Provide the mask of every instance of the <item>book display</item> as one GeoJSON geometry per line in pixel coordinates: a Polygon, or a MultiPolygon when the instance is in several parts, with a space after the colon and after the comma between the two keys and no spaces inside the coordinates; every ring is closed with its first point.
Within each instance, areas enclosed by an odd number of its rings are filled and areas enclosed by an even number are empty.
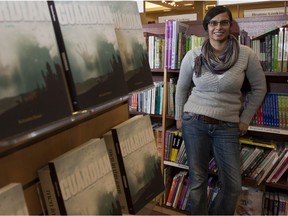
{"type": "MultiPolygon", "coordinates": [[[[268,189],[279,188],[287,190],[287,171],[287,167],[283,158],[283,165],[277,167],[278,173],[282,173],[277,182],[275,177],[268,182],[266,180],[278,163],[281,152],[278,148],[286,149],[287,141],[286,109],[287,85],[287,71],[266,70],[263,66],[266,76],[268,92],[262,105],[255,116],[251,126],[249,126],[248,139],[242,142],[244,143],[241,154],[243,154],[242,166],[243,184],[251,184],[256,187],[258,181],[259,187],[262,185],[268,189]],[[259,142],[253,137],[261,137],[262,135],[265,142],[259,142]],[[268,171],[269,167],[264,166],[270,164],[270,171],[268,171]],[[257,124],[257,118],[262,120],[261,124],[259,120],[257,124]],[[263,169],[267,171],[264,177],[263,169]],[[270,160],[275,164],[268,163],[270,160]],[[274,161],[273,159],[272,152],[274,156],[274,161]]],[[[152,69],[153,76],[159,76],[159,71],[162,70],[163,90],[163,96],[162,100],[163,106],[163,112],[161,116],[162,124],[162,133],[165,134],[162,138],[163,148],[162,157],[162,161],[164,169],[164,182],[169,182],[168,178],[173,179],[177,175],[169,176],[169,172],[165,173],[166,167],[173,167],[177,170],[187,170],[188,168],[185,162],[185,150],[181,149],[181,145],[177,144],[176,137],[178,132],[174,130],[175,124],[173,117],[173,89],[173,85],[177,85],[177,77],[180,69],[173,69],[163,66],[162,69],[157,68],[152,69]],[[175,156],[175,152],[182,154],[175,156]],[[181,163],[177,161],[182,157],[181,163]]],[[[257,18],[241,19],[243,18],[236,19],[237,25],[232,25],[232,33],[237,36],[242,32],[247,31],[245,36],[250,38],[241,39],[247,45],[253,44],[257,39],[266,40],[270,39],[265,35],[269,34],[272,27],[276,28],[284,23],[285,17],[269,17],[263,26],[261,26],[261,31],[255,27],[255,22],[262,22],[257,18]],[[267,28],[269,32],[262,32],[267,28]],[[251,26],[253,22],[254,30],[251,26]]],[[[166,36],[170,31],[171,25],[167,22],[159,24],[148,24],[143,26],[144,31],[148,38],[152,35],[155,37],[165,38],[165,46],[170,45],[166,43],[170,38],[166,36]]],[[[202,21],[188,21],[183,23],[189,27],[185,31],[184,41],[191,41],[192,35],[203,40],[205,33],[202,29],[202,21]]],[[[164,194],[163,202],[159,203],[161,207],[165,207],[170,211],[172,203],[168,200],[170,188],[173,184],[166,184],[166,194],[164,194]]],[[[213,177],[217,172],[217,167],[212,157],[209,165],[209,169],[213,177]]],[[[178,49],[183,40],[183,36],[178,34],[177,39],[178,49]]],[[[167,47],[164,50],[166,62],[168,57],[167,55],[167,47]]],[[[276,44],[274,36],[272,44],[276,44]]],[[[270,34],[275,35],[275,29],[270,34]]],[[[180,211],[186,209],[175,208],[180,211]]],[[[285,58],[281,64],[285,64],[285,58]]],[[[154,63],[159,60],[154,59],[154,63]]],[[[271,59],[271,63],[276,61],[271,59]]],[[[261,66],[268,65],[266,63],[261,66]]]]}
{"type": "Polygon", "coordinates": [[[64,63],[67,68],[67,77],[69,77],[69,86],[73,96],[73,103],[75,111],[80,110],[99,105],[116,98],[122,97],[128,93],[125,83],[124,76],[124,65],[120,56],[120,52],[114,26],[114,16],[107,2],[97,1],[48,1],[49,7],[54,23],[55,32],[58,38],[58,43],[60,51],[67,58],[64,63]]]}
{"type": "Polygon", "coordinates": [[[104,134],[105,141],[109,154],[118,191],[120,202],[125,214],[135,214],[140,211],[143,207],[157,196],[164,191],[163,176],[162,177],[160,158],[157,153],[156,145],[152,127],[151,121],[149,116],[137,115],[112,128],[110,132],[104,134]]]}
{"type": "Polygon", "coordinates": [[[26,202],[23,191],[22,185],[19,183],[11,183],[1,188],[0,189],[0,214],[3,215],[29,215],[28,210],[26,202]]]}
{"type": "MultiPolygon", "coordinates": [[[[206,34],[203,29],[202,18],[205,8],[196,21],[174,22],[164,23],[146,24],[142,26],[136,2],[131,1],[0,1],[0,90],[0,119],[1,123],[0,144],[0,215],[106,215],[139,214],[153,201],[153,210],[169,215],[187,214],[189,178],[186,153],[180,131],[175,128],[174,111],[174,97],[181,60],[187,50],[200,45],[206,34]]],[[[254,188],[244,189],[237,214],[258,212],[262,195],[261,214],[288,215],[287,105],[288,88],[287,83],[287,15],[265,17],[237,18],[232,30],[233,35],[245,34],[245,43],[261,49],[262,63],[266,75],[268,94],[249,128],[247,135],[241,142],[243,161],[243,186],[254,188]]],[[[215,160],[210,158],[207,197],[210,203],[218,193],[217,166],[215,160]]]]}
{"type": "Polygon", "coordinates": [[[54,32],[52,23],[46,1],[0,1],[1,15],[1,20],[0,27],[1,31],[0,40],[1,53],[0,58],[0,78],[1,82],[0,89],[0,111],[1,131],[0,140],[16,135],[30,131],[71,115],[72,113],[72,107],[70,101],[70,95],[68,91],[67,86],[54,32]],[[52,112],[50,106],[54,106],[52,112]]]}
{"type": "Polygon", "coordinates": [[[49,161],[48,165],[38,171],[40,181],[46,204],[47,212],[50,214],[66,214],[70,215],[74,214],[83,215],[117,215],[121,214],[121,209],[117,197],[117,191],[109,159],[109,156],[105,144],[104,139],[92,139],[84,144],[65,153],[53,160],[49,161]]]}
{"type": "Polygon", "coordinates": [[[122,61],[125,79],[129,93],[142,90],[150,86],[151,87],[153,86],[153,82],[151,74],[151,70],[149,64],[145,39],[144,39],[142,26],[136,1],[109,1],[108,5],[109,4],[113,18],[115,26],[115,30],[117,37],[118,43],[120,50],[121,61],[122,61]]]}

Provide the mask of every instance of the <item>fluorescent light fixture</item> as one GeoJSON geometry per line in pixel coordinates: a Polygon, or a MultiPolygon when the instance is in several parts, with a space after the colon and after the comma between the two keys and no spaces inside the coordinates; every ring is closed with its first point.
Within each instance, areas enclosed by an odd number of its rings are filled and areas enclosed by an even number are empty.
{"type": "Polygon", "coordinates": [[[270,0],[218,0],[217,3],[217,5],[227,5],[240,4],[255,3],[263,2],[272,1],[270,0]]]}

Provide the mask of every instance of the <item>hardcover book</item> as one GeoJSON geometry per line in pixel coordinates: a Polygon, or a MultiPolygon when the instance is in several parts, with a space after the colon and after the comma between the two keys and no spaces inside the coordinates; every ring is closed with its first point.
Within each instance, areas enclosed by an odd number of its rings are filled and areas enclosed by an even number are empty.
{"type": "Polygon", "coordinates": [[[47,165],[37,170],[38,178],[39,176],[40,188],[40,194],[39,196],[41,200],[42,197],[43,202],[43,209],[44,215],[59,215],[61,214],[57,200],[56,194],[55,192],[53,183],[51,177],[51,173],[48,165],[47,165]]]}
{"type": "Polygon", "coordinates": [[[73,93],[73,104],[76,111],[104,104],[115,99],[120,98],[128,94],[124,77],[124,73],[117,39],[114,26],[113,15],[106,1],[49,1],[48,3],[58,41],[58,45],[63,58],[63,62],[66,67],[66,71],[69,82],[70,89],[73,93]]]}
{"type": "Polygon", "coordinates": [[[118,42],[120,49],[121,60],[122,60],[124,71],[124,75],[128,90],[129,93],[143,89],[149,87],[153,87],[153,82],[152,75],[148,59],[148,54],[146,42],[144,36],[140,17],[136,1],[108,1],[113,15],[114,24],[118,42]]]}
{"type": "Polygon", "coordinates": [[[49,169],[45,171],[41,178],[41,173],[38,172],[43,194],[44,194],[46,205],[48,209],[48,213],[75,215],[117,215],[121,214],[121,209],[117,196],[117,191],[107,150],[103,139],[96,138],[98,139],[91,139],[80,146],[67,152],[51,161],[48,162],[49,169]],[[54,190],[51,190],[51,182],[54,190]],[[56,201],[52,199],[54,195],[56,199],[56,201]]]}
{"type": "Polygon", "coordinates": [[[72,115],[72,109],[70,100],[70,96],[68,92],[57,44],[46,1],[0,1],[0,45],[1,49],[0,60],[0,78],[1,82],[0,87],[0,121],[1,127],[0,140],[16,135],[29,132],[47,124],[72,115]],[[53,111],[50,109],[53,105],[53,111]]]}
{"type": "Polygon", "coordinates": [[[108,150],[118,191],[120,202],[125,214],[127,213],[134,214],[138,212],[147,204],[164,191],[164,184],[161,169],[160,157],[158,155],[150,117],[148,116],[137,115],[116,126],[109,132],[104,135],[105,142],[108,150]]]}
{"type": "Polygon", "coordinates": [[[1,188],[0,189],[0,214],[3,215],[29,215],[27,206],[23,191],[22,185],[19,183],[11,183],[1,188]]]}

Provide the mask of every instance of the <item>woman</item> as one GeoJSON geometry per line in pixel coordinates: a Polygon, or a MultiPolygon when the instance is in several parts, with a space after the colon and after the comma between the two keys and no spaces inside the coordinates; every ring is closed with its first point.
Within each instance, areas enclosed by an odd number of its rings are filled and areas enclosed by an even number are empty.
{"type": "Polygon", "coordinates": [[[189,169],[190,187],[190,197],[189,206],[191,213],[200,215],[207,214],[229,214],[233,215],[241,189],[240,151],[239,136],[245,134],[249,124],[266,93],[266,82],[264,74],[258,58],[251,48],[239,44],[237,40],[230,32],[233,20],[231,12],[228,8],[221,6],[216,6],[208,11],[203,21],[203,27],[208,32],[209,38],[203,42],[203,46],[187,52],[181,64],[179,77],[176,90],[176,109],[175,118],[177,121],[177,128],[181,129],[187,153],[189,169]],[[211,150],[218,166],[218,176],[220,184],[220,190],[208,209],[207,193],[208,166],[211,150]],[[246,74],[251,87],[249,102],[243,111],[241,110],[242,106],[241,99],[241,88],[246,74]]]}

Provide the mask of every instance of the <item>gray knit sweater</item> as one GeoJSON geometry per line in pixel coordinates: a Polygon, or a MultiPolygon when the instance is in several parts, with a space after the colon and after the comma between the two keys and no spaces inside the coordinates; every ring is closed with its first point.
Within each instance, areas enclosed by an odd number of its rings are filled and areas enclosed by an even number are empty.
{"type": "Polygon", "coordinates": [[[188,52],[183,59],[181,64],[179,76],[176,89],[175,104],[175,120],[181,120],[182,112],[191,112],[204,115],[224,121],[238,123],[240,121],[244,123],[249,124],[266,94],[266,82],[265,75],[261,66],[258,58],[251,48],[240,44],[240,49],[239,58],[235,65],[223,74],[221,75],[212,74],[205,66],[202,66],[202,71],[200,77],[193,76],[194,60],[201,53],[201,48],[197,48],[188,52]],[[244,111],[240,113],[242,107],[241,96],[241,87],[246,74],[247,77],[251,86],[251,93],[249,97],[249,102],[244,111]],[[190,95],[188,94],[192,86],[192,91],[190,95]]]}

